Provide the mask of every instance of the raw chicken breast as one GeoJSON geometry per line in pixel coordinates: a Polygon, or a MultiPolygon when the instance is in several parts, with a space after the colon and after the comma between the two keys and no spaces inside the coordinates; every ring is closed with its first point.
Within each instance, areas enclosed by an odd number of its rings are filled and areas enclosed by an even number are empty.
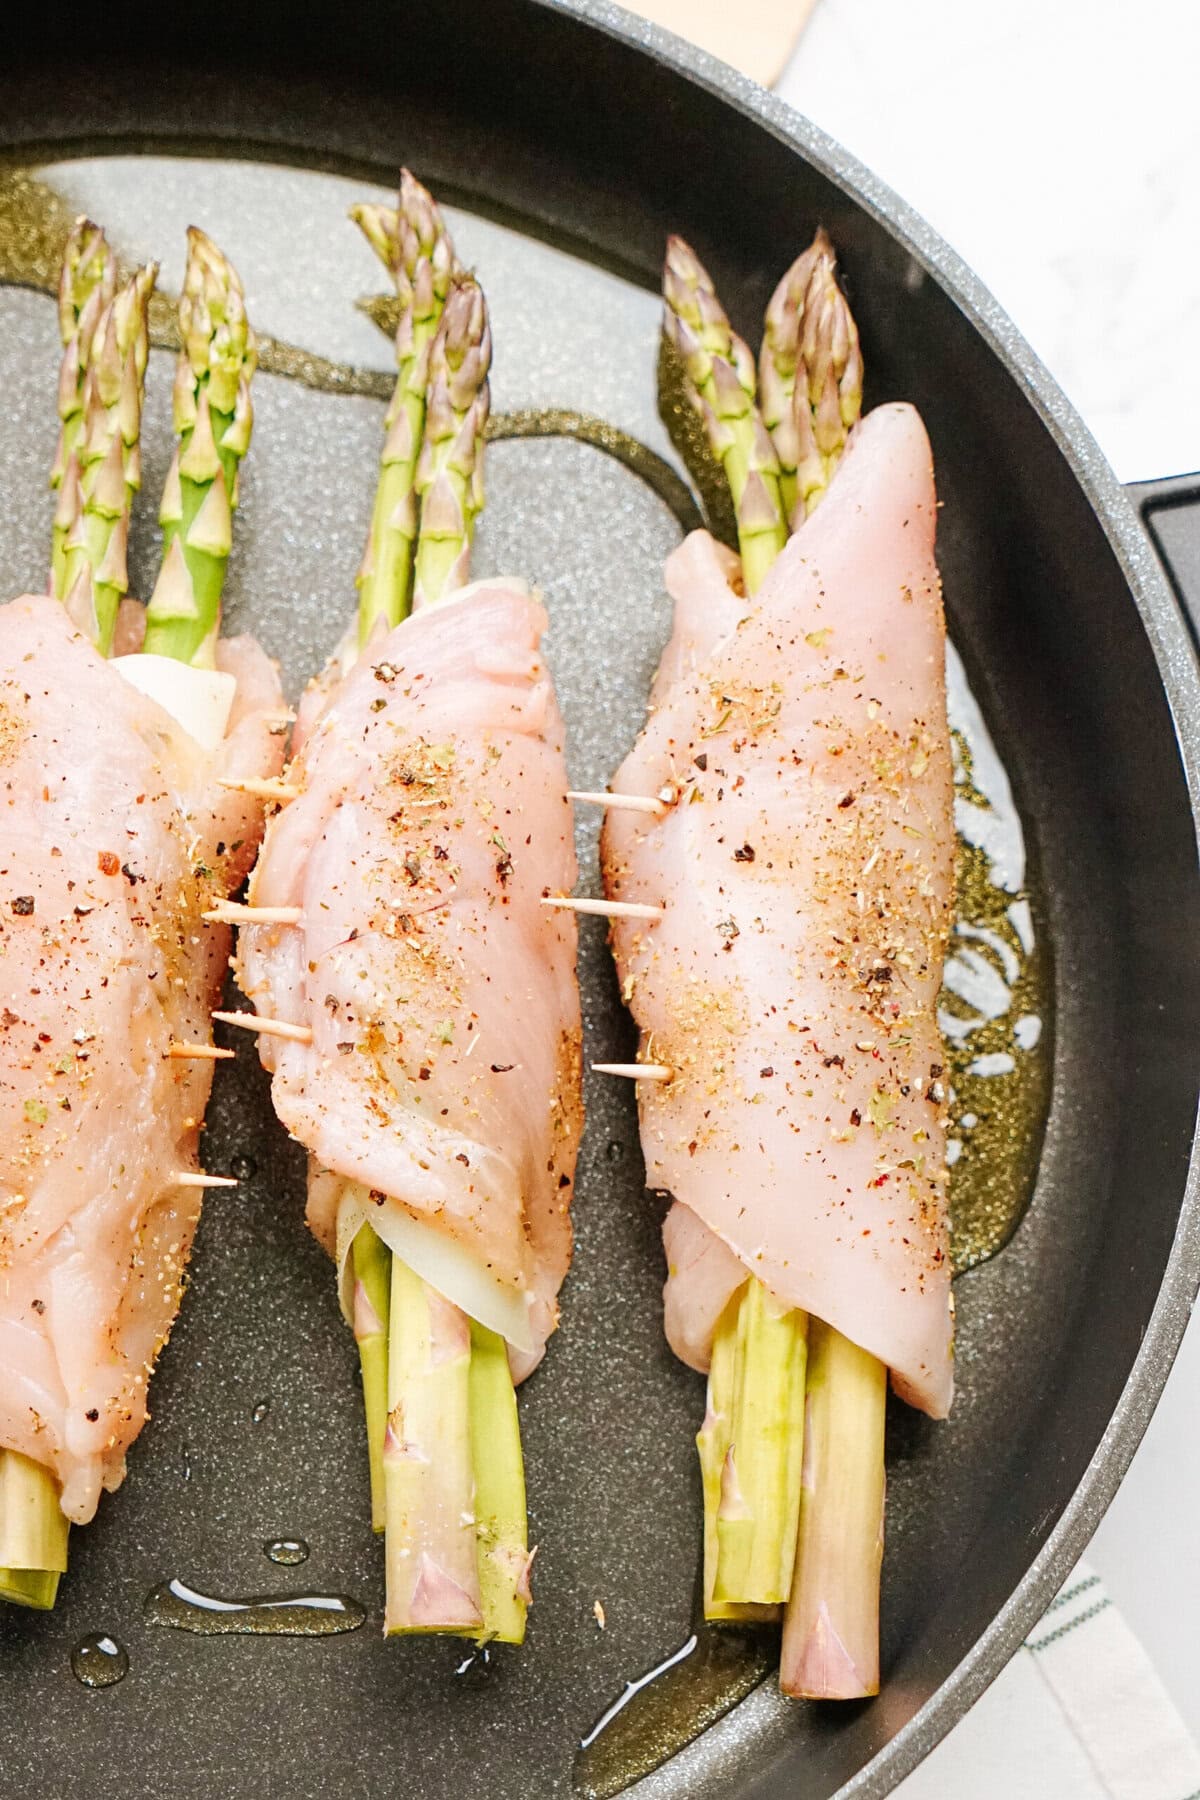
{"type": "MultiPolygon", "coordinates": [[[[176,1313],[200,1195],[173,1178],[197,1170],[197,1142],[213,1073],[210,1061],[168,1059],[171,1041],[207,1041],[229,954],[229,931],[202,923],[202,910],[237,887],[252,862],[262,828],[258,804],[220,786],[220,780],[276,774],[282,761],[281,695],[273,667],[249,638],[220,644],[217,660],[238,682],[224,744],[206,754],[158,704],[141,694],[75,630],[58,602],[30,596],[0,607],[0,1376],[0,1443],[47,1464],[61,1481],[63,1511],[78,1523],[93,1516],[101,1488],[120,1484],[125,1452],[145,1421],[147,1380],[176,1313]]],[[[122,649],[136,647],[137,623],[128,615],[122,649]]]]}
{"type": "Polygon", "coordinates": [[[615,790],[651,796],[673,786],[680,797],[662,821],[611,810],[603,842],[606,885],[611,898],[664,905],[661,922],[614,921],[613,940],[627,999],[641,1028],[643,1057],[674,1070],[669,1083],[638,1083],[648,1182],[676,1199],[668,1224],[667,1326],[674,1349],[694,1367],[706,1369],[716,1320],[748,1269],[785,1303],[808,1310],[886,1362],[903,1397],[941,1417],[952,1397],[952,1310],[947,1246],[944,1059],[935,1017],[953,888],[952,770],[944,691],[944,621],[934,551],[936,504],[930,448],[918,414],[906,405],[880,407],[860,425],[821,506],[788,543],[752,602],[738,596],[730,556],[698,532],[667,565],[677,620],[645,731],[613,782],[615,790]]]}
{"type": "MultiPolygon", "coordinates": [[[[539,645],[546,621],[542,607],[518,583],[476,583],[377,637],[343,680],[322,683],[323,709],[302,708],[306,731],[290,777],[304,791],[272,820],[251,886],[254,905],[302,908],[302,925],[245,927],[240,935],[240,982],[261,1013],[312,1030],[312,1044],[260,1037],[279,1118],[313,1156],[308,1222],[344,1269],[348,1245],[364,1218],[430,1285],[507,1338],[518,1377],[534,1366],[556,1321],[556,1297],[571,1256],[569,1205],[582,1118],[575,920],[540,904],[544,893],[571,889],[576,873],[560,717],[539,645]]],[[[343,1306],[351,1317],[351,1284],[343,1277],[343,1306]]]]}

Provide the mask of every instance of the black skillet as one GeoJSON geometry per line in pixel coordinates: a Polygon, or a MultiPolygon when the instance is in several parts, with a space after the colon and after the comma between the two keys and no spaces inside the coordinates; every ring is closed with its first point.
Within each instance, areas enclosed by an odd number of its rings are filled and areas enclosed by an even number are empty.
{"type": "MultiPolygon", "coordinates": [[[[740,327],[751,332],[778,271],[819,219],[836,241],[866,345],[870,401],[912,399],[929,424],[945,506],[941,553],[955,636],[1007,761],[1045,881],[1056,970],[1055,1089],[1035,1199],[1009,1250],[959,1283],[961,1390],[955,1421],[935,1430],[898,1422],[885,1598],[884,1692],[874,1705],[826,1710],[783,1706],[765,1685],[637,1790],[651,1796],[884,1795],[966,1710],[1028,1631],[1086,1543],[1129,1462],[1168,1372],[1200,1274],[1196,1181],[1189,1168],[1200,1066],[1200,906],[1194,822],[1200,688],[1180,601],[1200,591],[1192,483],[1122,492],[1073,412],[971,274],[892,194],[785,107],[700,54],[602,4],[453,0],[434,6],[256,3],[231,11],[125,3],[71,7],[46,0],[5,43],[0,147],[19,161],[150,147],[337,170],[386,184],[404,159],[438,191],[650,287],[670,229],[696,243],[740,327]],[[1177,584],[1164,582],[1147,524],[1177,584]]],[[[0,1789],[54,1796],[515,1796],[569,1793],[574,1744],[617,1689],[686,1636],[696,1525],[690,1443],[698,1391],[659,1344],[655,1237],[620,1103],[596,1094],[580,1189],[581,1245],[562,1336],[524,1402],[543,1593],[524,1654],[454,1676],[459,1653],[446,1643],[385,1645],[376,1637],[378,1561],[362,1527],[364,1496],[350,1348],[335,1313],[327,1268],[299,1229],[301,1167],[270,1124],[262,1081],[247,1061],[220,1091],[211,1141],[219,1158],[246,1157],[238,1206],[205,1219],[192,1293],[162,1369],[130,1482],[78,1540],[59,1612],[0,1620],[0,1789]],[[169,1575],[237,1592],[281,1588],[258,1544],[285,1529],[311,1539],[310,1585],[358,1593],[373,1609],[369,1630],[318,1644],[193,1638],[152,1629],[139,1614],[146,1588],[169,1575]],[[89,1694],[68,1673],[71,1643],[98,1627],[124,1639],[133,1669],[121,1686],[89,1694]],[[592,1595],[606,1601],[607,1631],[591,1618],[592,1595]]],[[[290,543],[296,567],[243,606],[285,607],[329,578],[300,518],[290,543]]],[[[300,510],[338,551],[342,597],[354,563],[332,508],[313,490],[300,510]]],[[[565,558],[596,524],[559,495],[565,558]]],[[[624,529],[616,512],[593,543],[588,577],[604,592],[605,542],[624,529]]],[[[18,563],[30,540],[10,514],[0,537],[18,563]]],[[[14,368],[7,420],[33,407],[14,368]]],[[[611,993],[588,1016],[619,1031],[611,993]]],[[[354,489],[369,484],[370,414],[354,489]]],[[[24,478],[10,442],[9,491],[24,478]]]]}

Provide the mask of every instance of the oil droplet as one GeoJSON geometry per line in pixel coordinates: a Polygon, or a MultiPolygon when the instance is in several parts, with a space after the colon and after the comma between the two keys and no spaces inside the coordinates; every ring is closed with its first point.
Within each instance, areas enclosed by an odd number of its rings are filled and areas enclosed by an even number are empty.
{"type": "Polygon", "coordinates": [[[269,1402],[264,1400],[257,1403],[253,1409],[251,1416],[253,1423],[258,1424],[262,1423],[267,1417],[270,1409],[269,1402]]]}
{"type": "Polygon", "coordinates": [[[256,1172],[256,1163],[254,1159],[246,1155],[240,1155],[233,1158],[231,1165],[231,1174],[238,1180],[243,1182],[251,1179],[256,1172]]]}
{"type": "Polygon", "coordinates": [[[71,1652],[71,1669],[81,1684],[91,1689],[105,1688],[119,1683],[129,1671],[129,1657],[124,1647],[106,1633],[95,1633],[83,1638],[71,1652]]]}
{"type": "Polygon", "coordinates": [[[263,1547],[264,1555],[275,1564],[291,1567],[304,1563],[310,1555],[309,1545],[303,1540],[298,1538],[279,1538],[265,1543],[263,1547]]]}
{"type": "Polygon", "coordinates": [[[155,1587],[144,1602],[144,1616],[149,1624],[209,1635],[231,1634],[297,1636],[309,1637],[335,1635],[358,1629],[365,1622],[366,1612],[358,1601],[339,1595],[306,1594],[229,1599],[200,1593],[176,1578],[155,1587]]]}
{"type": "Polygon", "coordinates": [[[491,1666],[491,1653],[487,1645],[483,1645],[464,1658],[455,1668],[455,1676],[459,1678],[469,1678],[476,1681],[487,1676],[491,1666]]]}
{"type": "Polygon", "coordinates": [[[580,1744],[573,1771],[573,1790],[587,1800],[609,1800],[664,1763],[749,1694],[778,1662],[778,1644],[769,1633],[700,1625],[678,1650],[644,1674],[630,1681],[580,1744]]]}

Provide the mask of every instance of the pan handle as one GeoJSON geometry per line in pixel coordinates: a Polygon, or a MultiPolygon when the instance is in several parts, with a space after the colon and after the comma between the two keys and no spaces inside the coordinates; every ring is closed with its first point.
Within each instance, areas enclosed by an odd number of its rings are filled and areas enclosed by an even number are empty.
{"type": "Polygon", "coordinates": [[[1200,643],[1200,477],[1199,473],[1128,485],[1128,492],[1145,525],[1182,609],[1192,628],[1193,637],[1200,643]]]}

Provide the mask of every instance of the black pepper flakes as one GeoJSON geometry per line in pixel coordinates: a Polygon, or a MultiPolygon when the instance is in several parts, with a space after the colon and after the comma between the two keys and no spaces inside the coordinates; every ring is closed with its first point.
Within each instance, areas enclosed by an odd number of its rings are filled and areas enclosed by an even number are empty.
{"type": "Polygon", "coordinates": [[[14,915],[21,917],[32,916],[35,910],[35,899],[33,895],[15,896],[11,902],[11,909],[14,915]]]}

